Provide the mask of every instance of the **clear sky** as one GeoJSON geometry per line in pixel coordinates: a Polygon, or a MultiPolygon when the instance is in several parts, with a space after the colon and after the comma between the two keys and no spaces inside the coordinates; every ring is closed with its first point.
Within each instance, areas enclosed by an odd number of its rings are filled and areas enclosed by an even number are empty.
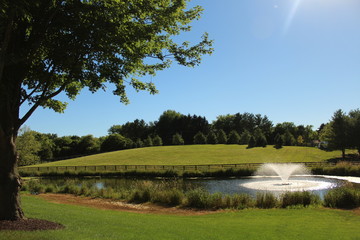
{"type": "Polygon", "coordinates": [[[59,135],[85,135],[104,136],[111,125],[122,124],[137,119],[143,119],[147,122],[156,121],[163,111],[170,109],[185,114],[194,114],[204,116],[211,122],[221,115],[247,112],[266,115],[274,124],[287,121],[297,124],[312,125],[317,128],[323,123],[328,122],[335,110],[342,109],[347,112],[360,107],[360,0],[193,0],[190,5],[200,5],[205,9],[202,18],[193,24],[193,31],[183,34],[183,38],[195,43],[200,40],[201,34],[206,31],[214,41],[214,55],[204,57],[202,64],[194,69],[174,65],[169,69],[158,73],[156,77],[145,77],[146,82],[152,80],[156,85],[160,93],[152,96],[146,92],[137,93],[130,89],[128,93],[131,102],[128,106],[121,104],[118,98],[112,95],[112,86],[105,92],[91,93],[84,89],[74,102],[69,99],[69,105],[64,114],[55,113],[51,110],[38,109],[25,124],[34,130],[44,133],[55,133],[59,135]]]}

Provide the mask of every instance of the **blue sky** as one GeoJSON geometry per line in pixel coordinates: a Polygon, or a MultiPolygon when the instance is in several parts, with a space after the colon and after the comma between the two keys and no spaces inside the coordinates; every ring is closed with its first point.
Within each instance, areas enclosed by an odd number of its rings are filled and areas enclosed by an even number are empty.
{"type": "Polygon", "coordinates": [[[55,133],[59,135],[85,135],[104,136],[111,125],[120,124],[137,119],[143,119],[148,122],[157,120],[163,111],[170,109],[186,114],[194,114],[205,116],[211,123],[219,115],[248,112],[258,114],[267,115],[274,124],[286,121],[319,127],[321,123],[328,122],[335,110],[342,109],[347,112],[360,106],[360,2],[355,0],[192,0],[190,5],[200,5],[205,9],[202,18],[193,24],[192,32],[183,34],[182,38],[194,43],[200,40],[201,34],[206,31],[214,41],[214,55],[204,57],[201,65],[195,68],[187,68],[174,64],[170,69],[160,72],[154,77],[145,77],[144,81],[154,81],[160,93],[152,96],[146,92],[137,93],[128,88],[128,93],[131,103],[124,106],[116,96],[112,96],[112,86],[105,92],[101,91],[93,94],[84,89],[74,102],[69,99],[69,105],[64,114],[55,113],[50,110],[38,109],[25,124],[33,130],[45,133],[55,133]]]}

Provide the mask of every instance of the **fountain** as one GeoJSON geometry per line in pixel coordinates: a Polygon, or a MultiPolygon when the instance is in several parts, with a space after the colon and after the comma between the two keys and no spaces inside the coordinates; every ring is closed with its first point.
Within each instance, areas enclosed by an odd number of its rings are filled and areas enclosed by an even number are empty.
{"type": "Polygon", "coordinates": [[[260,167],[256,172],[254,178],[257,180],[241,184],[241,186],[247,188],[256,190],[277,191],[308,191],[326,189],[333,187],[333,183],[330,182],[312,178],[309,170],[302,164],[289,164],[291,163],[281,164],[268,163],[260,166],[260,167]]]}

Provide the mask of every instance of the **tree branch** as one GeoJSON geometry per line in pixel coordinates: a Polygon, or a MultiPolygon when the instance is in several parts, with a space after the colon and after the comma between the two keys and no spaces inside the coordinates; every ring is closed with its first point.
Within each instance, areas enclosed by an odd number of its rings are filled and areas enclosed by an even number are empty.
{"type": "Polygon", "coordinates": [[[51,94],[47,95],[49,96],[44,96],[45,90],[40,98],[30,109],[20,120],[19,118],[19,126],[21,126],[24,122],[28,121],[27,120],[40,105],[45,101],[50,99],[54,97],[60,93],[64,90],[67,84],[65,82],[59,89],[51,94]]]}
{"type": "MultiPolygon", "coordinates": [[[[26,95],[20,102],[20,106],[35,93],[42,84],[39,80],[39,84],[34,88],[32,92],[26,95]]],[[[45,93],[46,92],[48,87],[48,83],[50,83],[50,79],[53,75],[55,70],[54,66],[51,71],[49,73],[48,78],[43,82],[46,82],[46,85],[45,85],[43,93],[45,93]]],[[[51,66],[49,65],[45,72],[48,72],[51,66]]]]}

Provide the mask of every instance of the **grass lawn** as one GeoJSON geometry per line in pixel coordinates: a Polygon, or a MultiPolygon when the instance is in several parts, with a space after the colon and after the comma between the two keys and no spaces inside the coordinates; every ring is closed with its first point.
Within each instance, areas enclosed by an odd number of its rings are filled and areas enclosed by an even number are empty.
{"type": "Polygon", "coordinates": [[[142,148],[118,151],[99,154],[83,157],[43,164],[32,166],[78,166],[101,165],[187,165],[218,164],[251,163],[282,162],[312,162],[323,161],[341,156],[340,151],[326,152],[316,148],[304,147],[284,147],[281,149],[276,149],[271,146],[264,148],[258,148],[246,149],[246,145],[190,145],[188,146],[167,146],[142,148]]]}
{"type": "Polygon", "coordinates": [[[33,196],[23,196],[23,207],[27,216],[33,218],[40,218],[58,222],[66,226],[64,230],[57,230],[36,232],[4,231],[0,232],[0,239],[12,240],[27,239],[25,240],[58,239],[71,240],[84,239],[118,239],[129,240],[154,239],[159,240],[164,239],[195,240],[228,239],[266,240],[273,239],[308,239],[324,239],[328,240],[335,239],[360,239],[360,216],[350,211],[323,209],[275,209],[265,210],[255,209],[198,216],[183,216],[131,213],[76,206],[51,203],[33,196]]]}

